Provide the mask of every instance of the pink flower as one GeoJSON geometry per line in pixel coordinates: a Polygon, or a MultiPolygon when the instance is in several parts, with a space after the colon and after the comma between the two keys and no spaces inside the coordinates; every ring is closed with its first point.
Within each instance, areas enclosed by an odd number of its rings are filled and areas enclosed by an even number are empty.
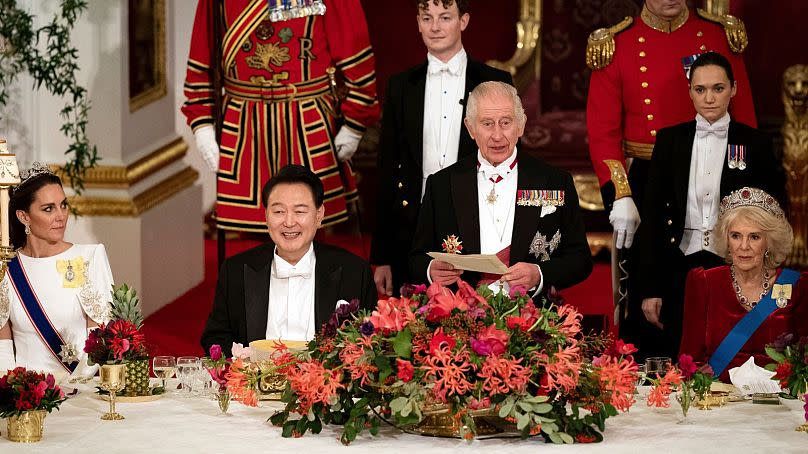
{"type": "Polygon", "coordinates": [[[474,396],[469,401],[468,407],[472,410],[487,409],[491,407],[491,402],[489,397],[485,397],[478,401],[474,396]]]}
{"type": "Polygon", "coordinates": [[[397,358],[397,367],[398,371],[396,377],[404,382],[408,382],[412,380],[414,373],[414,367],[410,361],[404,360],[397,358]]]}
{"type": "Polygon", "coordinates": [[[371,316],[366,318],[365,321],[370,321],[377,332],[380,331],[384,333],[399,332],[411,322],[415,320],[415,316],[410,306],[410,300],[407,298],[390,298],[378,301],[376,310],[372,312],[371,316]]]}
{"type": "Polygon", "coordinates": [[[506,351],[509,338],[509,334],[502,330],[497,329],[495,325],[491,325],[478,332],[476,338],[472,338],[470,342],[473,351],[479,355],[483,356],[496,355],[500,355],[506,351]]]}
{"type": "Polygon", "coordinates": [[[209,350],[211,360],[216,361],[218,361],[222,356],[222,350],[221,346],[217,344],[213,344],[210,348],[210,352],[209,350]]]}
{"type": "Polygon", "coordinates": [[[527,294],[526,287],[522,285],[517,285],[510,288],[509,296],[511,299],[515,299],[521,296],[523,296],[527,294]]]}
{"type": "Polygon", "coordinates": [[[467,306],[472,307],[482,307],[487,308],[489,303],[480,295],[476,291],[473,287],[463,280],[459,280],[457,284],[458,286],[458,290],[457,295],[462,299],[463,299],[467,306]]]}
{"type": "Polygon", "coordinates": [[[693,360],[692,356],[687,354],[683,354],[679,356],[678,365],[685,380],[689,380],[698,369],[698,367],[693,360]]]}
{"type": "Polygon", "coordinates": [[[442,292],[435,295],[427,304],[428,312],[425,319],[430,322],[438,322],[451,316],[452,311],[455,309],[465,312],[469,309],[469,307],[465,300],[459,296],[446,289],[446,292],[442,292]]]}
{"type": "Polygon", "coordinates": [[[250,357],[253,353],[252,349],[249,347],[244,347],[241,343],[237,343],[233,342],[231,349],[232,355],[235,358],[246,359],[250,357]]]}

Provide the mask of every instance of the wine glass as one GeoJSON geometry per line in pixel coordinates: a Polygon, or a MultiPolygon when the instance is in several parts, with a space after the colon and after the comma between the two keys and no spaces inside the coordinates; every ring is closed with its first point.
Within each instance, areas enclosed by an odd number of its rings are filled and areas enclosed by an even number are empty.
{"type": "Polygon", "coordinates": [[[153,370],[156,377],[162,380],[163,389],[166,390],[166,379],[170,378],[175,375],[177,365],[175,357],[171,356],[155,356],[153,359],[153,370]]]}
{"type": "Polygon", "coordinates": [[[672,366],[672,360],[668,357],[650,357],[646,359],[645,366],[645,373],[647,378],[657,380],[662,377],[665,376],[672,366]]]}
{"type": "Polygon", "coordinates": [[[195,379],[198,371],[201,367],[201,362],[199,357],[193,356],[182,356],[177,359],[177,376],[180,380],[182,387],[184,396],[191,396],[193,392],[193,382],[195,379]]]}
{"type": "Polygon", "coordinates": [[[126,366],[123,364],[105,364],[100,367],[100,387],[109,393],[110,411],[101,416],[101,420],[121,420],[125,417],[116,412],[115,407],[115,401],[117,392],[121,390],[125,387],[126,371],[126,366]]]}
{"type": "Polygon", "coordinates": [[[636,375],[637,373],[637,379],[635,393],[640,395],[640,387],[646,384],[646,366],[643,364],[638,365],[636,375]]]}

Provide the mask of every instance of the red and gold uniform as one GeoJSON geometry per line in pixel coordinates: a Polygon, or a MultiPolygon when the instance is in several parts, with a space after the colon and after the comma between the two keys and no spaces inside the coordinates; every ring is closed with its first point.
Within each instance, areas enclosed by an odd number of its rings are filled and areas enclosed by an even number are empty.
{"type": "Polygon", "coordinates": [[[223,76],[223,118],[217,186],[217,226],[221,229],[266,232],[266,227],[260,194],[263,184],[278,170],[288,164],[300,164],[309,168],[321,178],[325,189],[325,215],[323,226],[347,220],[347,203],[357,197],[355,178],[348,162],[340,163],[336,158],[333,141],[336,131],[337,106],[330,83],[329,68],[336,68],[344,77],[348,95],[340,104],[345,126],[361,134],[379,118],[379,108],[376,97],[375,63],[364,14],[359,0],[324,0],[325,13],[274,22],[270,21],[269,0],[200,0],[196,14],[184,90],[187,98],[182,110],[193,130],[213,124],[213,86],[211,80],[211,46],[221,46],[223,76]],[[213,38],[209,19],[214,4],[222,4],[223,36],[213,38]]]}
{"type": "Polygon", "coordinates": [[[626,157],[634,157],[646,162],[650,159],[657,131],[665,127],[692,120],[696,113],[688,92],[689,86],[682,59],[709,51],[721,53],[731,62],[737,85],[737,93],[729,106],[732,119],[753,127],[757,125],[747,72],[740,54],[747,44],[742,22],[731,16],[713,16],[701,10],[696,13],[685,9],[681,15],[672,21],[665,21],[656,17],[644,6],[641,15],[634,19],[628,18],[612,28],[596,30],[590,37],[587,52],[587,63],[592,69],[587,105],[587,124],[591,159],[608,209],[615,199],[634,194],[634,202],[641,205],[645,174],[626,177],[626,157]]]}

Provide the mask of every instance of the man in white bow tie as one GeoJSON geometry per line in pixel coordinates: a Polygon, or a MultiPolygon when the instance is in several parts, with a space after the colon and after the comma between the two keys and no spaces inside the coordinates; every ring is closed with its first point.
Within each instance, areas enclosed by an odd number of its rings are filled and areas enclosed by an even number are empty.
{"type": "Polygon", "coordinates": [[[476,87],[469,97],[465,125],[478,146],[477,154],[468,156],[429,177],[417,224],[410,260],[412,274],[418,283],[429,281],[449,286],[461,279],[475,286],[496,281],[511,287],[518,286],[535,294],[551,288],[562,289],[583,281],[591,271],[592,263],[573,181],[569,173],[552,167],[539,160],[517,152],[517,141],[524,131],[526,117],[516,88],[501,82],[484,82],[476,87]],[[503,275],[482,275],[453,268],[449,263],[431,259],[426,253],[435,251],[454,252],[459,241],[464,254],[495,254],[508,268],[503,275]]]}
{"type": "Polygon", "coordinates": [[[358,299],[361,307],[373,308],[377,300],[370,268],[366,261],[340,248],[312,241],[324,215],[324,192],[321,180],[306,167],[291,165],[280,170],[262,189],[262,202],[266,210],[266,223],[272,241],[227,259],[220,270],[214,303],[203,333],[201,342],[206,352],[212,344],[219,344],[228,355],[233,342],[245,345],[254,340],[273,339],[309,341],[332,315],[340,300],[347,301],[358,299]]]}
{"type": "Polygon", "coordinates": [[[470,22],[469,0],[416,0],[418,28],[428,52],[426,62],[391,77],[386,92],[379,152],[379,178],[376,228],[371,248],[371,263],[376,265],[374,277],[379,293],[390,295],[398,293],[402,283],[413,283],[408,272],[407,258],[413,237],[413,226],[416,221],[427,177],[437,171],[451,165],[460,158],[474,154],[477,147],[461,123],[465,114],[465,100],[468,93],[481,82],[493,80],[513,84],[509,73],[495,69],[468,57],[462,43],[462,33],[470,22]]]}
{"type": "Polygon", "coordinates": [[[730,101],[737,91],[732,67],[727,59],[717,52],[709,52],[697,57],[690,70],[690,95],[697,114],[695,120],[659,130],[653,151],[638,237],[639,258],[638,290],[642,298],[642,310],[648,323],[658,330],[655,336],[648,336],[646,345],[638,345],[642,356],[677,356],[682,328],[682,305],[685,280],[689,270],[700,267],[709,268],[722,265],[725,252],[716,250],[712,231],[717,220],[721,199],[731,192],[746,186],[761,188],[784,203],[785,193],[785,178],[779,163],[774,156],[770,139],[763,133],[747,125],[732,120],[728,111],[730,101]]]}

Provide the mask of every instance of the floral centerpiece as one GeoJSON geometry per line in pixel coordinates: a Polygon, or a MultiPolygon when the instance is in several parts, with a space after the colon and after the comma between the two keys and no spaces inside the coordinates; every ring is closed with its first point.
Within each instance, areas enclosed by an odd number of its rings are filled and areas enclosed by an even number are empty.
{"type": "MultiPolygon", "coordinates": [[[[366,429],[375,436],[383,419],[403,428],[422,428],[436,413],[451,424],[451,435],[471,439],[483,431],[479,423],[485,421],[499,428],[518,431],[523,436],[540,435],[555,443],[593,442],[602,440],[605,419],[632,406],[638,367],[630,355],[636,350],[631,345],[581,333],[580,314],[553,296],[537,305],[518,287],[509,294],[495,293],[483,286],[476,290],[461,280],[457,293],[438,285],[405,287],[402,297],[381,300],[374,311],[358,311],[358,300],[340,307],[302,354],[281,351],[273,357],[271,366],[289,378],[281,399],[287,406],[270,418],[273,424],[282,427],[283,437],[301,436],[308,431],[319,433],[324,423],[343,425],[341,441],[347,445],[366,429]]],[[[228,386],[236,399],[248,404],[256,403],[252,387],[261,374],[237,359],[230,369],[228,386]]]]}
{"type": "Polygon", "coordinates": [[[8,436],[13,441],[39,441],[42,435],[43,421],[46,414],[58,408],[65,399],[63,392],[56,383],[53,375],[34,371],[29,371],[22,367],[18,367],[10,371],[0,379],[0,417],[8,419],[8,436]]]}
{"type": "Polygon", "coordinates": [[[218,386],[217,395],[217,399],[220,409],[223,413],[227,412],[231,398],[230,393],[227,388],[227,379],[226,377],[231,365],[231,361],[222,354],[222,349],[220,345],[214,343],[209,350],[209,356],[203,360],[203,365],[210,375],[212,379],[218,386]]]}
{"type": "Polygon", "coordinates": [[[88,353],[88,364],[127,364],[127,374],[126,387],[123,391],[124,395],[130,396],[147,395],[151,393],[148,382],[148,364],[149,352],[145,342],[145,337],[133,323],[125,320],[114,320],[106,324],[103,324],[90,332],[85,343],[84,352],[88,353]],[[130,371],[129,364],[138,364],[146,361],[145,380],[145,390],[143,373],[139,367],[130,371]]]}
{"type": "Polygon", "coordinates": [[[677,365],[670,368],[664,376],[649,379],[653,385],[647,399],[647,405],[657,407],[669,407],[669,397],[674,391],[678,390],[677,400],[679,401],[684,417],[683,422],[687,422],[687,414],[690,407],[696,398],[704,400],[709,393],[714,377],[714,372],[709,364],[698,366],[694,361],[691,355],[683,354],[679,357],[677,365]]]}

